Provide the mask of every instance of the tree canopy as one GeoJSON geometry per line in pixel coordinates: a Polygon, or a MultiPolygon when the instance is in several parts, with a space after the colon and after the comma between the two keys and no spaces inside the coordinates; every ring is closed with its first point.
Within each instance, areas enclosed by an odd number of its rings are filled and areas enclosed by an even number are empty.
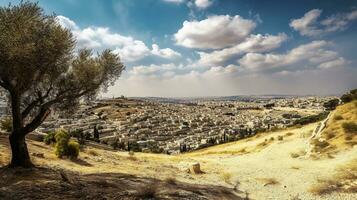
{"type": "Polygon", "coordinates": [[[14,160],[16,156],[14,150],[23,141],[26,134],[36,129],[46,119],[52,108],[64,110],[74,109],[82,99],[93,99],[99,92],[104,91],[118,79],[125,67],[121,62],[119,56],[106,49],[100,53],[93,54],[92,50],[82,49],[75,52],[76,41],[70,30],[66,29],[59,24],[55,15],[47,15],[37,3],[23,2],[18,5],[11,5],[4,7],[0,7],[0,85],[7,93],[11,107],[11,111],[13,122],[13,129],[10,137],[10,141],[13,152],[12,164],[20,166],[22,161],[14,160]]]}

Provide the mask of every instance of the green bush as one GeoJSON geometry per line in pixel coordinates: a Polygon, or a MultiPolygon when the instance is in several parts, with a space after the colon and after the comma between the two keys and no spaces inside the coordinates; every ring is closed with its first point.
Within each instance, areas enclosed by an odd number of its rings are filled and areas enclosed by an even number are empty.
{"type": "Polygon", "coordinates": [[[353,134],[357,134],[357,124],[354,122],[346,122],[342,124],[342,126],[345,132],[348,133],[353,134]]]}
{"type": "Polygon", "coordinates": [[[78,142],[72,141],[70,140],[71,136],[70,135],[66,130],[60,129],[54,133],[55,145],[55,153],[59,158],[63,158],[61,157],[66,156],[72,159],[74,159],[78,157],[80,149],[80,146],[78,142]]]}
{"type": "Polygon", "coordinates": [[[80,146],[78,142],[73,141],[69,141],[67,149],[67,156],[71,158],[72,159],[74,159],[78,157],[80,149],[80,146]]]}
{"type": "Polygon", "coordinates": [[[12,130],[12,119],[9,117],[2,119],[0,123],[0,128],[8,132],[11,132],[12,130]]]}
{"type": "Polygon", "coordinates": [[[53,144],[57,143],[56,142],[55,136],[56,132],[51,132],[49,133],[45,136],[43,142],[44,140],[44,143],[48,145],[53,144]]]}
{"type": "Polygon", "coordinates": [[[55,148],[55,153],[59,158],[63,158],[61,157],[68,155],[68,145],[70,138],[70,136],[66,130],[60,129],[61,130],[57,130],[55,136],[56,143],[55,148]]]}
{"type": "Polygon", "coordinates": [[[343,103],[347,103],[353,101],[353,100],[357,100],[357,89],[353,89],[355,90],[351,90],[349,93],[342,95],[341,99],[343,103]]]}
{"type": "Polygon", "coordinates": [[[340,115],[336,115],[334,116],[334,120],[338,121],[336,120],[342,120],[344,118],[340,115]]]}
{"type": "Polygon", "coordinates": [[[316,122],[320,121],[324,119],[328,116],[329,112],[323,112],[316,115],[313,115],[305,117],[299,119],[294,122],[295,125],[307,125],[307,124],[316,122]]]}

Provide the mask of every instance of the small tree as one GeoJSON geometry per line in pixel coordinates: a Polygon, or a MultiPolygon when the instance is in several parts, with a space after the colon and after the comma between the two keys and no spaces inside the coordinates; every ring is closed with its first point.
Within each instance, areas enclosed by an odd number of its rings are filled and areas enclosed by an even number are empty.
{"type": "Polygon", "coordinates": [[[353,101],[353,100],[357,100],[357,89],[354,89],[349,92],[343,95],[342,94],[341,100],[343,103],[347,103],[353,101]]]}
{"type": "Polygon", "coordinates": [[[334,99],[330,100],[324,103],[323,105],[326,110],[335,110],[338,105],[339,105],[339,100],[337,99],[334,99]]]}
{"type": "Polygon", "coordinates": [[[74,55],[75,40],[70,31],[60,26],[54,15],[46,15],[37,3],[23,2],[18,5],[11,5],[4,7],[0,7],[0,87],[6,90],[12,114],[12,131],[9,138],[12,152],[10,167],[33,167],[25,141],[25,136],[39,127],[53,109],[72,110],[83,100],[93,99],[99,91],[104,91],[117,80],[124,68],[118,56],[109,50],[105,50],[100,54],[93,56],[91,50],[83,49],[74,55]]]}

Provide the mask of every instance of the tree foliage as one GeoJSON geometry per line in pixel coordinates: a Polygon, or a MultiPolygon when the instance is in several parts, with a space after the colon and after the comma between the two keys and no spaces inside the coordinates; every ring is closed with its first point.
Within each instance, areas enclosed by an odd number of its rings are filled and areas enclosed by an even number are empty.
{"type": "Polygon", "coordinates": [[[353,100],[357,100],[357,89],[354,89],[349,92],[343,95],[342,95],[341,99],[343,103],[347,103],[353,101],[353,100]]]}
{"type": "MultiPolygon", "coordinates": [[[[6,90],[10,105],[13,122],[13,127],[10,141],[13,153],[12,163],[20,166],[22,161],[16,164],[13,161],[23,156],[13,150],[17,148],[23,148],[24,138],[26,134],[36,129],[46,118],[50,114],[51,108],[59,110],[74,110],[80,101],[93,99],[99,92],[104,91],[117,80],[124,68],[119,57],[110,50],[105,50],[101,53],[94,55],[90,49],[82,49],[77,52],[74,51],[76,42],[71,32],[61,26],[56,19],[56,15],[47,15],[36,3],[22,2],[18,5],[11,5],[4,7],[0,7],[0,87],[6,90]]],[[[27,149],[16,149],[27,154],[27,149]]]]}

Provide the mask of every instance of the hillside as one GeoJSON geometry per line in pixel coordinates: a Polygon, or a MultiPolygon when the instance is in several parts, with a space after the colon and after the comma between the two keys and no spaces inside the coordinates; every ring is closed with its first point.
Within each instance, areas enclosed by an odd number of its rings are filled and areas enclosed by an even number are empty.
{"type": "MultiPolygon", "coordinates": [[[[356,123],[356,101],[339,107],[332,114],[327,122],[327,126],[315,140],[322,140],[330,144],[316,151],[316,142],[310,142],[312,134],[319,127],[319,123],[310,124],[299,128],[295,128],[274,132],[262,133],[251,138],[212,147],[198,151],[180,155],[171,155],[117,152],[90,147],[83,149],[77,161],[55,158],[53,147],[45,145],[43,142],[29,141],[29,147],[34,163],[41,168],[28,171],[18,170],[11,170],[4,167],[0,170],[1,175],[0,186],[0,196],[6,199],[41,198],[59,198],[74,199],[78,198],[97,199],[98,197],[112,199],[116,197],[120,199],[140,199],[140,197],[156,197],[160,199],[242,199],[246,198],[253,199],[357,199],[357,148],[353,147],[356,143],[356,137],[350,132],[346,132],[343,124],[347,122],[356,123]],[[187,169],[193,164],[199,162],[203,173],[199,174],[188,173],[187,169]],[[314,150],[310,157],[306,153],[312,146],[314,150]],[[13,191],[18,198],[9,196],[13,191]],[[334,137],[327,136],[334,130],[334,137]],[[345,137],[353,135],[351,139],[345,137]]],[[[6,135],[0,135],[0,166],[4,166],[8,163],[9,155],[9,149],[6,135]]]]}

